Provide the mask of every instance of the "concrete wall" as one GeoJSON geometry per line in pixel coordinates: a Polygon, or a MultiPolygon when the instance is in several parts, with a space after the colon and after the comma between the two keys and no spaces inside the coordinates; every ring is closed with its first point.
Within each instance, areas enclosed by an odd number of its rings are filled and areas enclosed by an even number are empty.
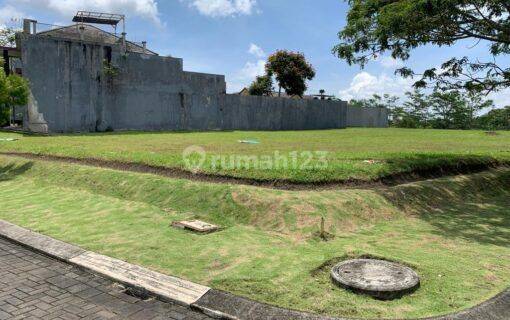
{"type": "Polygon", "coordinates": [[[222,109],[223,121],[222,126],[229,129],[252,130],[298,130],[321,129],[345,128],[347,118],[346,114],[347,108],[347,103],[342,101],[300,100],[284,98],[279,98],[235,95],[225,95],[220,98],[222,109]]]}
{"type": "Polygon", "coordinates": [[[24,34],[20,36],[24,73],[30,82],[33,97],[27,111],[27,129],[40,130],[46,128],[51,132],[82,132],[112,130],[287,130],[345,128],[349,121],[369,125],[381,125],[381,114],[372,114],[372,110],[366,110],[362,116],[349,117],[347,104],[342,102],[228,95],[224,76],[183,71],[182,59],[133,53],[121,54],[120,47],[109,47],[96,43],[79,42],[24,34]],[[104,59],[111,59],[111,67],[108,72],[104,66],[104,59]],[[363,117],[368,116],[369,123],[363,123],[363,117]]]}
{"type": "Polygon", "coordinates": [[[365,108],[361,107],[347,106],[347,121],[346,125],[349,127],[388,127],[388,110],[385,108],[365,108]]]}

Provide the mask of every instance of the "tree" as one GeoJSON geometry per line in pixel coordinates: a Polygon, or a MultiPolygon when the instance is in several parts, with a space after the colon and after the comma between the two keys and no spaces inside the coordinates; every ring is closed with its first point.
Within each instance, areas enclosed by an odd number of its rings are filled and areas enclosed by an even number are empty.
{"type": "Polygon", "coordinates": [[[369,98],[358,100],[351,100],[348,105],[356,107],[384,107],[388,109],[390,125],[403,128],[422,128],[455,129],[491,128],[502,129],[507,128],[510,123],[510,106],[502,111],[499,109],[494,110],[483,116],[478,117],[482,110],[489,108],[493,108],[493,101],[485,99],[483,95],[470,92],[465,92],[457,90],[443,91],[437,90],[431,94],[427,94],[419,90],[412,92],[406,92],[407,99],[402,103],[398,97],[387,94],[381,96],[376,94],[369,98]]]}
{"type": "Polygon", "coordinates": [[[279,97],[281,94],[281,89],[283,88],[289,96],[296,95],[302,97],[307,88],[306,80],[312,80],[315,76],[315,71],[311,64],[307,63],[305,56],[301,53],[297,53],[284,50],[280,50],[270,56],[266,65],[266,72],[269,77],[275,76],[279,86],[279,97]]]}
{"type": "Polygon", "coordinates": [[[270,76],[264,75],[266,76],[257,76],[255,81],[252,83],[248,89],[250,95],[261,96],[269,96],[272,94],[273,88],[273,84],[272,79],[270,76]]]}
{"type": "Polygon", "coordinates": [[[14,75],[8,75],[7,79],[8,97],[5,103],[5,106],[10,109],[11,113],[11,119],[14,120],[15,112],[14,108],[17,106],[22,106],[28,104],[29,88],[28,83],[25,79],[20,76],[12,74],[14,75]]]}
{"type": "Polygon", "coordinates": [[[468,124],[468,128],[472,128],[475,126],[476,118],[477,113],[485,109],[492,108],[495,106],[493,100],[485,100],[484,96],[478,93],[473,92],[469,92],[464,95],[466,103],[468,119],[469,123],[468,124]]]}
{"type": "Polygon", "coordinates": [[[506,106],[505,108],[499,109],[495,109],[490,111],[486,114],[481,116],[476,119],[476,123],[477,127],[486,130],[510,130],[510,106],[506,106]]]}
{"type": "Polygon", "coordinates": [[[430,101],[428,96],[424,93],[419,90],[415,90],[412,92],[405,92],[408,99],[404,104],[404,108],[406,112],[407,116],[407,121],[408,127],[418,128],[419,127],[428,127],[428,123],[431,116],[429,110],[430,101]]]}
{"type": "Polygon", "coordinates": [[[16,31],[14,29],[10,28],[0,28],[0,46],[9,47],[14,47],[15,45],[15,35],[16,31]]]}
{"type": "MultiPolygon", "coordinates": [[[[449,46],[463,39],[471,39],[490,44],[489,52],[494,56],[510,54],[510,2],[506,0],[348,0],[350,7],[347,19],[347,26],[339,32],[340,43],[334,47],[333,52],[340,58],[345,60],[350,64],[359,64],[363,66],[370,60],[386,52],[390,53],[393,58],[407,60],[410,56],[412,49],[429,44],[440,46],[449,46]]],[[[498,65],[495,61],[484,62],[472,61],[465,57],[455,57],[442,64],[441,68],[430,68],[421,75],[421,79],[415,83],[415,87],[421,88],[431,84],[440,89],[466,89],[470,91],[487,93],[510,86],[510,67],[498,65]]],[[[402,68],[396,71],[402,76],[409,77],[416,75],[411,69],[402,68]]]]}
{"type": "Polygon", "coordinates": [[[474,120],[476,113],[486,108],[493,106],[493,102],[490,100],[485,101],[480,95],[470,93],[465,94],[457,90],[447,91],[444,92],[436,90],[430,97],[430,101],[431,107],[436,117],[433,125],[435,128],[448,129],[471,129],[474,125],[474,120]]]}
{"type": "Polygon", "coordinates": [[[373,94],[371,98],[358,100],[353,99],[348,103],[352,106],[358,107],[375,108],[379,107],[380,108],[385,107],[391,109],[395,107],[399,99],[398,97],[387,94],[385,94],[382,96],[375,94],[373,94]]]}
{"type": "Polygon", "coordinates": [[[352,107],[365,107],[365,99],[362,100],[352,99],[349,101],[349,105],[352,107]]]}
{"type": "Polygon", "coordinates": [[[8,120],[4,116],[10,113],[12,118],[14,112],[14,107],[24,105],[28,103],[29,89],[28,82],[23,78],[17,75],[11,75],[7,76],[3,70],[0,73],[0,114],[2,115],[1,120],[3,125],[7,124],[8,120]]]}

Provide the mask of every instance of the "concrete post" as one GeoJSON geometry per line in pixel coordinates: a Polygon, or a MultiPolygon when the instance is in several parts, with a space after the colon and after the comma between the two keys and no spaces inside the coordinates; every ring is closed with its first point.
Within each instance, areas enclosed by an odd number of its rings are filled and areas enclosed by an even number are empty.
{"type": "Polygon", "coordinates": [[[23,33],[30,34],[36,34],[37,32],[37,22],[36,20],[28,19],[24,19],[23,22],[23,33]]]}
{"type": "Polygon", "coordinates": [[[78,28],[80,36],[80,41],[83,41],[84,39],[84,30],[86,28],[82,25],[81,24],[78,28]]]}
{"type": "Polygon", "coordinates": [[[23,22],[23,33],[28,34],[32,33],[31,32],[31,20],[29,19],[24,19],[23,22]]]}
{"type": "Polygon", "coordinates": [[[122,32],[121,37],[121,49],[123,54],[125,54],[127,52],[126,41],[126,32],[122,32]]]}

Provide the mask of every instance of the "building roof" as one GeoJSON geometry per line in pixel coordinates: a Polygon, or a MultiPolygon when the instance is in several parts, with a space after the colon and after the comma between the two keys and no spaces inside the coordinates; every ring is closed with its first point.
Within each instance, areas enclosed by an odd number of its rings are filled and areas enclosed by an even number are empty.
{"type": "Polygon", "coordinates": [[[5,52],[3,51],[7,51],[9,57],[20,57],[21,55],[21,53],[19,49],[15,47],[4,46],[0,46],[0,51],[5,52]]]}
{"type": "MultiPolygon", "coordinates": [[[[112,45],[120,43],[121,39],[119,36],[88,24],[80,24],[82,23],[64,27],[62,27],[47,31],[37,33],[37,35],[43,36],[54,37],[78,41],[86,41],[112,45]]],[[[147,49],[144,50],[143,46],[126,40],[126,48],[128,52],[151,54],[152,55],[156,55],[158,54],[147,49]]]]}

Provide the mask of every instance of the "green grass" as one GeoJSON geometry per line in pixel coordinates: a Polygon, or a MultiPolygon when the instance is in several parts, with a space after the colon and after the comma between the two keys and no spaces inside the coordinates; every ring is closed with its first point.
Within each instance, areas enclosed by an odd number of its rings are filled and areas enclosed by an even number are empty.
{"type": "MultiPolygon", "coordinates": [[[[470,307],[498,293],[510,284],[510,214],[510,169],[502,169],[466,176],[451,177],[377,190],[329,190],[313,192],[268,190],[253,187],[174,180],[156,176],[65,164],[0,157],[1,218],[91,250],[271,304],[328,315],[375,318],[404,318],[429,316],[447,313],[470,307]],[[325,263],[345,257],[367,254],[403,262],[415,268],[422,278],[422,287],[413,294],[398,300],[384,302],[350,293],[331,284],[327,268],[320,268],[325,263]],[[171,221],[184,218],[197,218],[219,224],[226,228],[220,232],[207,235],[197,235],[169,227],[171,221]],[[325,217],[328,231],[336,236],[333,240],[324,243],[315,236],[321,217],[325,217]]],[[[133,138],[138,135],[104,136],[109,139],[133,138]]],[[[56,137],[48,139],[89,139],[93,137],[56,137]]],[[[28,138],[33,142],[44,138],[28,138]]],[[[18,145],[29,145],[24,141],[18,145]]]]}
{"type": "Polygon", "coordinates": [[[500,132],[496,135],[489,135],[482,131],[426,130],[403,129],[347,129],[341,130],[270,132],[212,132],[190,133],[120,133],[69,135],[59,135],[47,137],[0,133],[0,138],[15,137],[21,139],[17,141],[0,141],[0,152],[24,152],[40,154],[132,162],[174,168],[185,168],[182,153],[185,148],[194,145],[202,146],[209,155],[202,171],[226,176],[247,178],[259,180],[289,180],[295,182],[322,182],[352,179],[369,180],[397,173],[456,165],[460,163],[477,164],[486,164],[496,161],[510,163],[510,132],[500,132]],[[297,152],[297,161],[294,166],[290,159],[288,168],[275,168],[268,170],[253,168],[229,168],[228,161],[216,162],[212,160],[212,155],[274,156],[275,151],[292,159],[292,152],[297,152]],[[307,156],[303,152],[327,151],[328,166],[323,169],[313,168],[318,162],[318,156],[310,163],[310,168],[303,169],[307,156]],[[240,144],[238,140],[255,139],[261,143],[256,145],[240,144]],[[366,160],[377,160],[368,164],[366,160]]]}

